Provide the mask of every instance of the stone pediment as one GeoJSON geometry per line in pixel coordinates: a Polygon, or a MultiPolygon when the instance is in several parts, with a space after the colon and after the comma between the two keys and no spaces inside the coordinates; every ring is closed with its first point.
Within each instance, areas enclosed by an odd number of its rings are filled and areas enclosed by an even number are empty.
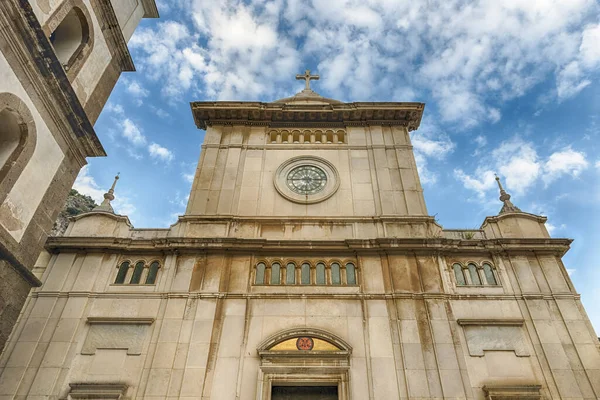
{"type": "Polygon", "coordinates": [[[346,103],[318,101],[287,101],[283,99],[272,103],[250,102],[192,102],[191,107],[196,125],[200,130],[212,125],[258,125],[274,127],[281,126],[304,126],[317,125],[322,126],[383,125],[406,126],[410,132],[419,128],[424,108],[424,103],[412,103],[388,102],[378,103],[372,102],[346,103]]]}

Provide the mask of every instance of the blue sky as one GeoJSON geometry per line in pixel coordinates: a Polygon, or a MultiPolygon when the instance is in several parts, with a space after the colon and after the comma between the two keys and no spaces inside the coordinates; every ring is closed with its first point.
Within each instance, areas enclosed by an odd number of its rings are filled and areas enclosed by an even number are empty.
{"type": "Polygon", "coordinates": [[[297,93],[304,85],[293,77],[308,68],[322,76],[312,87],[323,96],[346,101],[417,101],[427,103],[421,127],[412,137],[429,212],[446,228],[479,228],[486,215],[495,215],[501,207],[492,173],[499,173],[515,204],[524,211],[548,216],[548,226],[553,236],[576,239],[564,261],[596,329],[600,333],[600,87],[600,5],[594,0],[506,0],[501,2],[452,0],[420,2],[399,0],[288,0],[250,1],[158,0],[160,20],[144,20],[128,44],[138,72],[122,75],[95,127],[109,157],[89,159],[74,187],[99,201],[117,171],[121,173],[114,204],[117,211],[128,215],[136,227],[169,227],[184,211],[204,133],[194,127],[189,101],[218,100],[250,100],[271,101],[297,93]]]}

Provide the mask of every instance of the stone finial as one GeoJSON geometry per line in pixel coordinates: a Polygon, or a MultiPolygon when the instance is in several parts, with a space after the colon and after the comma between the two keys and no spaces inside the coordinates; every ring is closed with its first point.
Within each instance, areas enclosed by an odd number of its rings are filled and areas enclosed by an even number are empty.
{"type": "Polygon", "coordinates": [[[496,174],[495,177],[500,190],[500,195],[499,199],[504,203],[502,208],[499,214],[502,214],[512,212],[521,212],[521,210],[513,204],[510,200],[511,196],[504,189],[500,181],[500,179],[496,174]]]}
{"type": "Polygon", "coordinates": [[[312,91],[310,87],[310,80],[319,80],[321,76],[317,75],[311,75],[309,69],[307,69],[304,74],[300,74],[296,75],[296,79],[299,80],[305,80],[305,87],[304,91],[312,91]]]}
{"type": "Polygon", "coordinates": [[[104,194],[104,199],[102,203],[98,206],[93,209],[92,211],[102,211],[107,212],[114,213],[114,209],[112,207],[110,203],[115,198],[114,194],[114,190],[120,173],[117,173],[117,174],[111,187],[108,191],[108,192],[104,194]]]}

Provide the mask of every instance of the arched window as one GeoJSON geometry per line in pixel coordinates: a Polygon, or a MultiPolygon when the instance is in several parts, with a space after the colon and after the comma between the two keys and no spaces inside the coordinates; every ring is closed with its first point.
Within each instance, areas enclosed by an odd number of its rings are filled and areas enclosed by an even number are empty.
{"type": "Polygon", "coordinates": [[[130,265],[130,264],[127,260],[120,265],[114,284],[123,284],[125,281],[130,265]]]}
{"type": "Polygon", "coordinates": [[[26,166],[34,152],[36,143],[36,132],[33,118],[26,104],[17,96],[11,93],[0,93],[0,203],[8,195],[19,176],[26,166]]]}
{"type": "Polygon", "coordinates": [[[295,264],[293,263],[288,263],[286,267],[286,284],[292,285],[296,283],[295,278],[295,264]]]}
{"type": "Polygon", "coordinates": [[[159,262],[155,261],[151,263],[148,274],[146,278],[145,284],[151,284],[149,285],[155,284],[159,268],[159,262]]]}
{"type": "Polygon", "coordinates": [[[356,283],[356,272],[355,265],[351,263],[347,263],[346,266],[346,280],[348,285],[355,285],[356,283]]]}
{"type": "Polygon", "coordinates": [[[255,283],[261,285],[265,283],[265,273],[266,265],[262,262],[257,264],[256,268],[256,272],[255,283]]]}
{"type": "Polygon", "coordinates": [[[60,22],[53,31],[50,36],[50,41],[55,51],[57,57],[66,70],[72,65],[75,59],[87,43],[90,37],[89,26],[87,22],[86,17],[79,7],[73,7],[60,22]]]}
{"type": "Polygon", "coordinates": [[[144,268],[144,262],[140,261],[136,263],[130,282],[130,284],[139,284],[141,279],[144,268]]]}
{"type": "Polygon", "coordinates": [[[454,272],[457,285],[462,286],[467,284],[464,275],[462,266],[459,264],[454,264],[453,267],[454,272]]]}
{"type": "Polygon", "coordinates": [[[271,278],[270,283],[273,285],[279,285],[281,281],[281,277],[280,273],[281,267],[279,263],[273,263],[271,267],[271,278]]]}
{"type": "Polygon", "coordinates": [[[6,167],[10,167],[10,165],[18,155],[19,149],[24,143],[25,137],[17,114],[10,109],[6,108],[0,111],[0,169],[4,169],[6,167]]]}
{"type": "Polygon", "coordinates": [[[301,267],[301,284],[304,285],[310,285],[310,264],[306,263],[303,263],[301,267]]]}
{"type": "Polygon", "coordinates": [[[340,265],[337,263],[332,263],[331,266],[331,280],[333,285],[340,285],[341,283],[340,265]]]}
{"type": "Polygon", "coordinates": [[[319,285],[326,285],[326,281],[325,264],[321,263],[317,263],[316,268],[316,284],[319,285]]]}
{"type": "Polygon", "coordinates": [[[471,263],[472,264],[468,264],[468,268],[470,275],[471,280],[471,284],[476,285],[482,285],[481,280],[476,265],[471,263]]]}
{"type": "Polygon", "coordinates": [[[497,281],[495,277],[494,272],[490,264],[484,263],[483,265],[483,269],[486,280],[488,285],[497,285],[497,281]]]}

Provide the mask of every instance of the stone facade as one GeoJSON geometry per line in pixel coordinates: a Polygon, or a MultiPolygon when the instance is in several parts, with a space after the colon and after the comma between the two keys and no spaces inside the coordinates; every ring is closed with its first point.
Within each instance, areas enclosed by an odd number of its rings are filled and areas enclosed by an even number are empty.
{"type": "Polygon", "coordinates": [[[158,17],[153,1],[114,1],[116,8],[107,0],[45,0],[29,1],[5,0],[0,3],[0,145],[0,275],[2,282],[0,293],[0,350],[4,346],[30,288],[41,284],[31,271],[58,214],[81,167],[86,164],[86,157],[105,156],[104,151],[92,127],[121,72],[134,70],[126,45],[126,41],[143,16],[158,17]]]}
{"type": "Polygon", "coordinates": [[[512,210],[487,218],[479,230],[445,230],[427,214],[408,133],[419,126],[423,103],[341,103],[306,92],[275,103],[191,103],[195,121],[207,131],[186,214],[168,229],[133,229],[127,217],[100,210],[75,217],[63,237],[50,238],[34,270],[44,283],[30,294],[20,321],[0,361],[0,398],[57,399],[69,398],[174,399],[285,399],[295,395],[315,399],[593,399],[600,397],[600,351],[598,340],[560,259],[572,241],[549,237],[543,217],[512,210]],[[298,188],[315,188],[312,193],[298,188]]]}

